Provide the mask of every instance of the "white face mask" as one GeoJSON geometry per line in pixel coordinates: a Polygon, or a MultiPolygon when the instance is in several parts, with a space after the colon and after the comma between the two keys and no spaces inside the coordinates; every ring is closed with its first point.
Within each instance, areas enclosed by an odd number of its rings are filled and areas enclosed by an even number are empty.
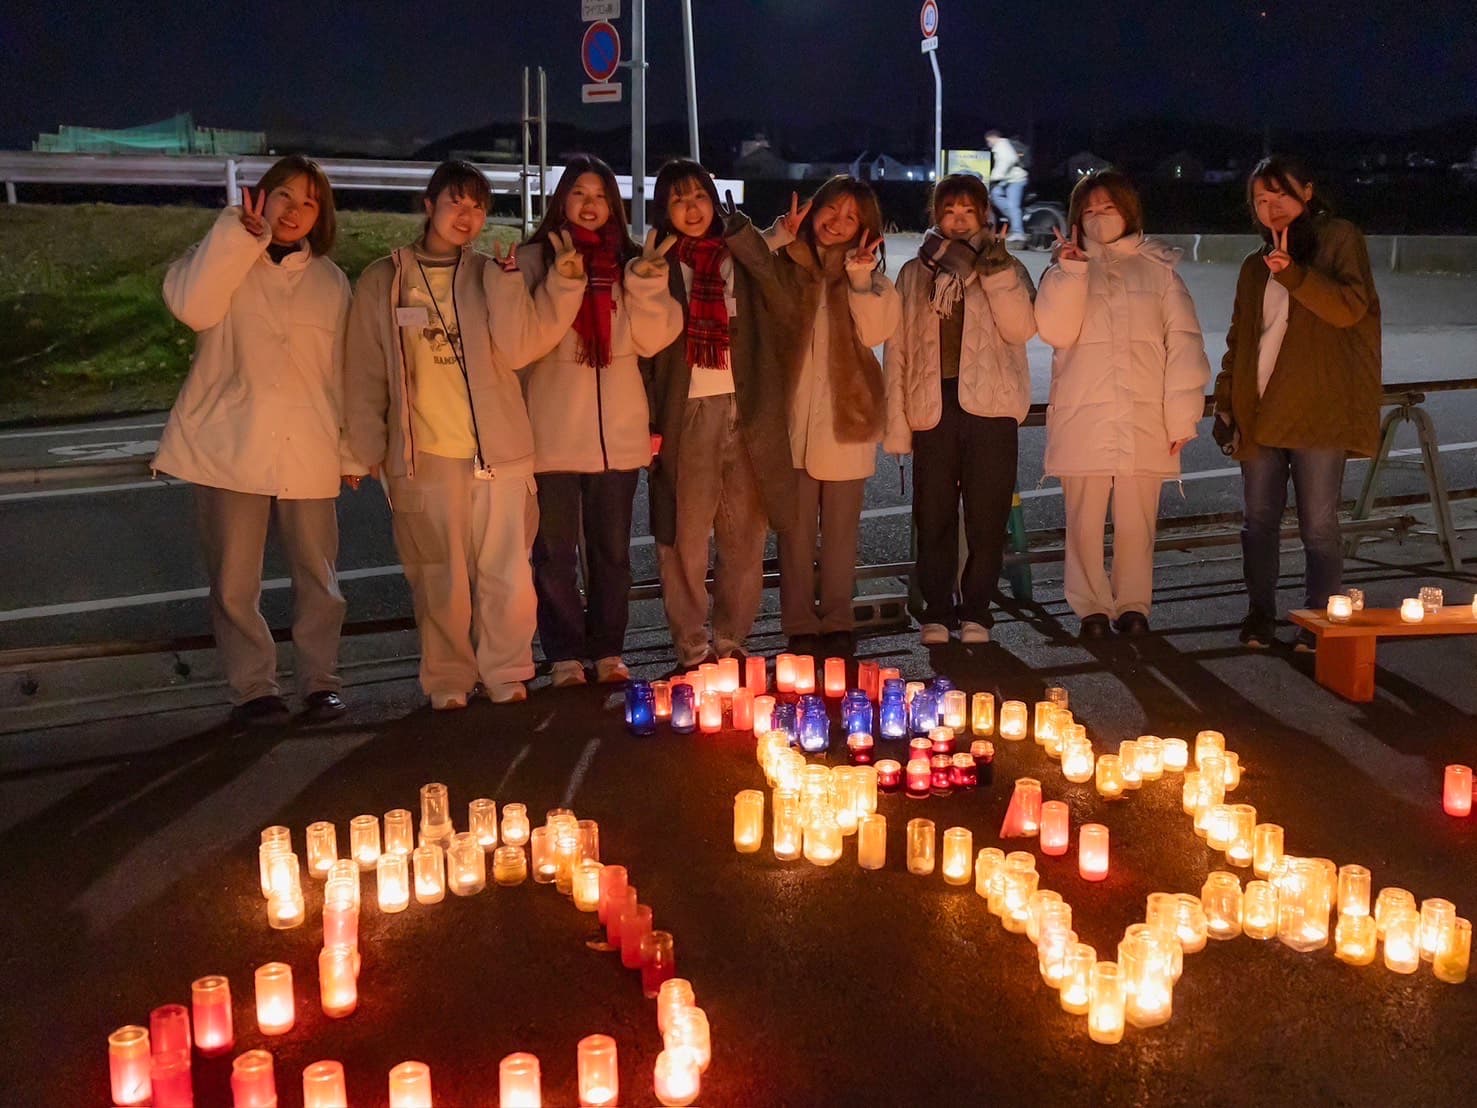
{"type": "Polygon", "coordinates": [[[1083,216],[1083,226],[1086,237],[1090,240],[1103,244],[1111,243],[1122,237],[1126,229],[1126,223],[1121,214],[1110,213],[1106,214],[1088,214],[1083,216]]]}

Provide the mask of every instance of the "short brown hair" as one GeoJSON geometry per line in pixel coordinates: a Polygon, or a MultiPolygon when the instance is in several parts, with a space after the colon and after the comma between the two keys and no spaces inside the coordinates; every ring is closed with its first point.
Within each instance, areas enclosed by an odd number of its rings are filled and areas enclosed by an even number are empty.
{"type": "Polygon", "coordinates": [[[331,184],[325,172],[317,162],[303,155],[293,154],[280,159],[267,170],[256,184],[257,191],[267,194],[299,175],[308,178],[308,191],[320,208],[313,227],[306,237],[310,251],[315,255],[321,256],[330,253],[336,238],[336,211],[331,184]]]}
{"type": "MultiPolygon", "coordinates": [[[[814,227],[815,219],[821,209],[843,196],[851,198],[857,206],[860,228],[856,241],[860,241],[862,231],[879,240],[883,239],[883,223],[880,204],[874,191],[867,182],[846,174],[839,174],[827,179],[810,199],[810,209],[798,232],[798,237],[814,250],[816,246],[814,227]]],[[[885,242],[880,242],[877,248],[878,272],[885,272],[885,242]]]]}
{"type": "Polygon", "coordinates": [[[988,188],[979,177],[968,173],[952,173],[940,179],[934,188],[931,199],[930,214],[933,223],[937,225],[944,208],[951,202],[966,200],[974,206],[982,225],[988,227],[991,223],[992,208],[988,188]]]}
{"type": "Polygon", "coordinates": [[[1141,233],[1144,228],[1142,203],[1137,188],[1126,174],[1113,169],[1093,170],[1083,176],[1073,188],[1070,199],[1068,221],[1072,230],[1083,238],[1082,217],[1090,196],[1098,188],[1106,191],[1125,220],[1125,234],[1141,233]]]}

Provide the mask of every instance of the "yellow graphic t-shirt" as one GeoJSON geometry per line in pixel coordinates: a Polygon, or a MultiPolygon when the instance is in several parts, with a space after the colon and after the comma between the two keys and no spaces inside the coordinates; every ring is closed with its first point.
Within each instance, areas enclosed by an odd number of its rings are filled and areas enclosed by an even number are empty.
{"type": "Polygon", "coordinates": [[[468,391],[458,359],[461,340],[452,293],[455,265],[424,262],[407,270],[401,306],[425,308],[426,322],[420,325],[403,328],[410,376],[412,427],[416,450],[450,458],[474,458],[477,448],[468,391]]]}

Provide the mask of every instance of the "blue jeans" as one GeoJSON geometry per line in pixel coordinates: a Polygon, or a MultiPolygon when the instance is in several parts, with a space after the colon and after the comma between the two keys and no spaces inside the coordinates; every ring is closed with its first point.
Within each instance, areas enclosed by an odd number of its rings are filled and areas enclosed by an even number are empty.
{"type": "Polygon", "coordinates": [[[1026,179],[1012,182],[998,182],[992,186],[990,195],[993,204],[999,213],[1006,217],[1009,223],[1009,234],[1022,236],[1025,234],[1022,213],[1022,202],[1026,185],[1026,179]]]}
{"type": "Polygon", "coordinates": [[[1261,447],[1253,457],[1241,463],[1244,503],[1244,522],[1242,530],[1243,571],[1251,608],[1272,617],[1276,615],[1276,591],[1280,568],[1280,531],[1290,475],[1295,494],[1299,534],[1305,550],[1306,608],[1324,609],[1330,594],[1340,590],[1342,569],[1342,542],[1337,513],[1340,500],[1346,452],[1336,448],[1308,448],[1292,449],[1261,447]]]}

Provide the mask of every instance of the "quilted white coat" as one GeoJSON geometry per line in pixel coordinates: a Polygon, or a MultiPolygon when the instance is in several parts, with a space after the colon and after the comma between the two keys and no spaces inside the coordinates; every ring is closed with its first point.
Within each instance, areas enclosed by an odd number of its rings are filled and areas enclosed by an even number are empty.
{"type": "Polygon", "coordinates": [[[169,268],[162,288],[169,311],[198,334],[192,366],[168,418],[153,468],[196,484],[286,499],[326,499],[338,496],[341,475],[366,472],[341,449],[343,336],[350,295],[348,279],[334,262],[301,248],[275,265],[266,254],[271,231],[255,237],[242,226],[239,207],[225,209],[203,241],[169,268]]]}
{"type": "MultiPolygon", "coordinates": [[[[972,274],[964,289],[964,315],[959,374],[959,399],[962,410],[981,417],[1009,417],[1021,422],[1029,413],[1031,386],[1025,343],[1037,332],[1031,303],[1032,287],[1026,268],[1017,261],[1010,268],[988,276],[972,274]]],[[[933,279],[929,270],[916,258],[903,265],[896,282],[902,305],[901,323],[886,344],[884,364],[888,404],[884,449],[893,454],[911,453],[913,431],[931,430],[942,416],[940,320],[928,303],[933,279]]]]}
{"type": "Polygon", "coordinates": [[[1041,338],[1054,348],[1048,409],[1045,472],[1048,476],[1132,475],[1174,477],[1180,473],[1179,456],[1169,453],[1172,442],[1194,437],[1203,411],[1210,370],[1193,302],[1175,268],[1181,252],[1137,233],[1106,245],[1088,241],[1088,261],[1068,260],[1052,265],[1041,277],[1034,313],[1041,338]]]}

